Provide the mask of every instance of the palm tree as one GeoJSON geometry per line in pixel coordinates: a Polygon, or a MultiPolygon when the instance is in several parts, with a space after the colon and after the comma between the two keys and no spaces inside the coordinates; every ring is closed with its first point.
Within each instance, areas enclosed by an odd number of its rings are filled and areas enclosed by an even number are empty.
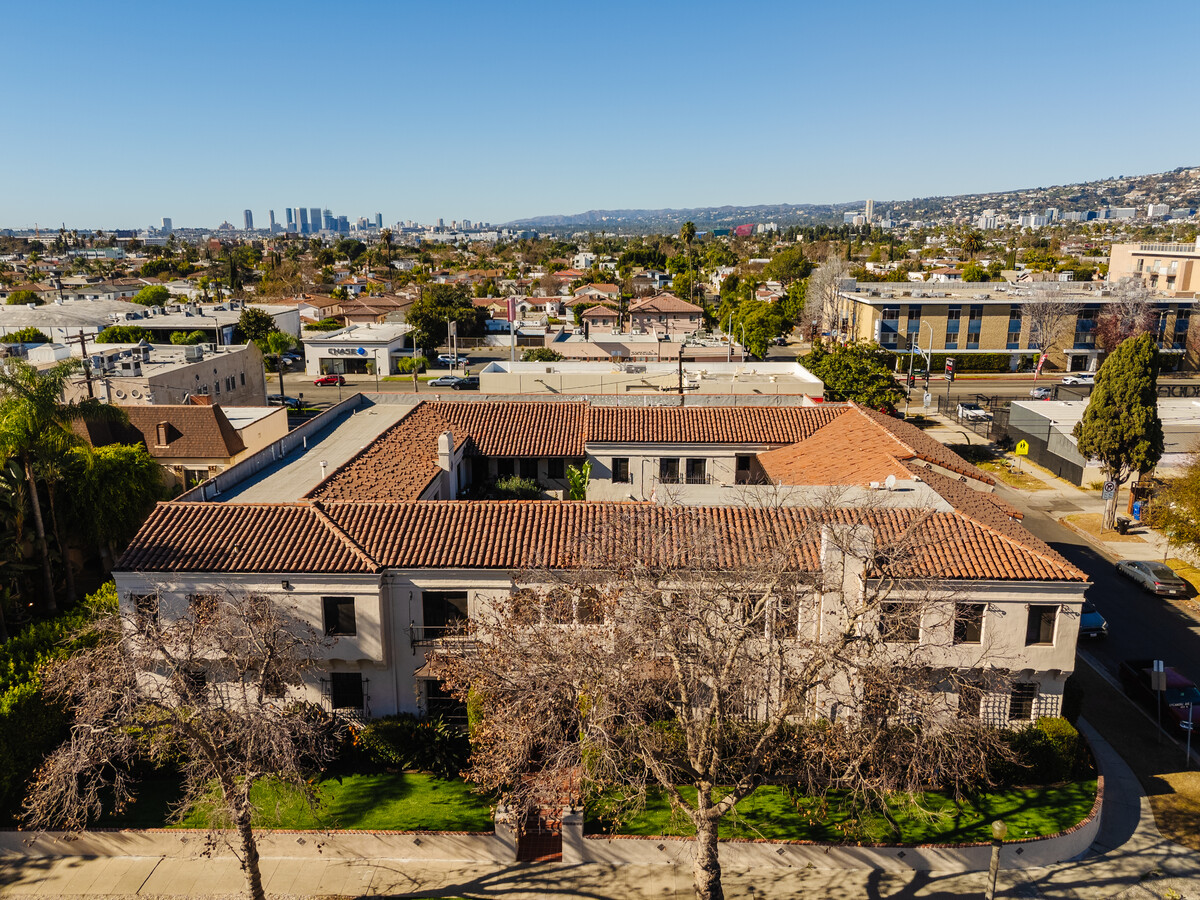
{"type": "Polygon", "coordinates": [[[266,339],[268,354],[275,357],[280,385],[280,394],[284,395],[283,363],[282,354],[295,346],[295,339],[291,334],[278,330],[267,334],[266,339]]]}
{"type": "Polygon", "coordinates": [[[0,371],[0,457],[19,461],[27,484],[38,552],[41,558],[45,593],[43,609],[47,614],[57,612],[53,575],[38,489],[38,468],[44,465],[48,456],[85,443],[72,429],[72,421],[122,421],[127,419],[121,409],[93,400],[63,402],[62,397],[71,375],[81,367],[81,360],[67,359],[42,372],[22,360],[9,360],[4,370],[0,371]]]}
{"type": "Polygon", "coordinates": [[[689,301],[693,300],[695,288],[695,276],[694,265],[692,261],[691,247],[696,235],[697,230],[693,222],[687,221],[682,226],[680,232],[680,236],[684,243],[686,257],[689,263],[689,267],[691,276],[689,283],[689,301]]]}
{"type": "Polygon", "coordinates": [[[983,235],[977,231],[971,231],[961,240],[961,249],[968,254],[971,259],[975,258],[982,250],[984,246],[983,235]]]}
{"type": "Polygon", "coordinates": [[[380,242],[384,253],[385,263],[390,272],[391,247],[393,238],[393,232],[389,228],[385,228],[381,231],[380,238],[380,242]]]}

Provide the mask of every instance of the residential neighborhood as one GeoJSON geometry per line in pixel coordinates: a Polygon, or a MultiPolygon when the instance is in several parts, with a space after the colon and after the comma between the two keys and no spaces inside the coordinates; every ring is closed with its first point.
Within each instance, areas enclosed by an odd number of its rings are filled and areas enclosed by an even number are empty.
{"type": "Polygon", "coordinates": [[[833,6],[385,4],[114,7],[69,1],[11,8],[1,69],[12,98],[0,227],[0,900],[306,900],[312,898],[791,900],[1200,900],[1200,314],[1199,120],[1186,114],[1192,56],[1143,50],[1127,15],[1070,0],[1037,8],[833,6]]]}

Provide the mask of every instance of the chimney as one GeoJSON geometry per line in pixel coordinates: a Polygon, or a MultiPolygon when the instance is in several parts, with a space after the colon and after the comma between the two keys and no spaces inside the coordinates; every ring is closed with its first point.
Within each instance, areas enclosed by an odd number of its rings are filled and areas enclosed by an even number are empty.
{"type": "Polygon", "coordinates": [[[439,435],[437,448],[438,452],[438,464],[445,474],[444,481],[446,487],[445,499],[456,500],[458,487],[457,466],[454,456],[454,438],[452,432],[447,431],[439,435]]]}
{"type": "Polygon", "coordinates": [[[862,525],[826,525],[821,528],[820,565],[823,580],[818,640],[837,639],[844,629],[853,609],[862,602],[867,569],[874,554],[874,538],[870,527],[862,525]]]}

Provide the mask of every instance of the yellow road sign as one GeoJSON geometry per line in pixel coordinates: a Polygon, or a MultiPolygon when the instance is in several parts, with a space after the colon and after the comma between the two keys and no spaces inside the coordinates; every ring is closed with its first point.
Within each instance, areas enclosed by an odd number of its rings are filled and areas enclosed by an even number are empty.
{"type": "Polygon", "coordinates": [[[1016,455],[1023,456],[1027,456],[1029,452],[1029,446],[1027,440],[1021,440],[1016,446],[1015,451],[1016,455]]]}

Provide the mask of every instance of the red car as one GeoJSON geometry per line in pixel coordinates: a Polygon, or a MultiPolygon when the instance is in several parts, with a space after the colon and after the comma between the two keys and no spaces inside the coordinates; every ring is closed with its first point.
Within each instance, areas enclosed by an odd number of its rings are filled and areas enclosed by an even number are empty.
{"type": "Polygon", "coordinates": [[[345,380],[343,376],[339,374],[328,374],[320,377],[314,380],[314,385],[319,386],[331,386],[335,385],[340,386],[345,385],[345,380]]]}

